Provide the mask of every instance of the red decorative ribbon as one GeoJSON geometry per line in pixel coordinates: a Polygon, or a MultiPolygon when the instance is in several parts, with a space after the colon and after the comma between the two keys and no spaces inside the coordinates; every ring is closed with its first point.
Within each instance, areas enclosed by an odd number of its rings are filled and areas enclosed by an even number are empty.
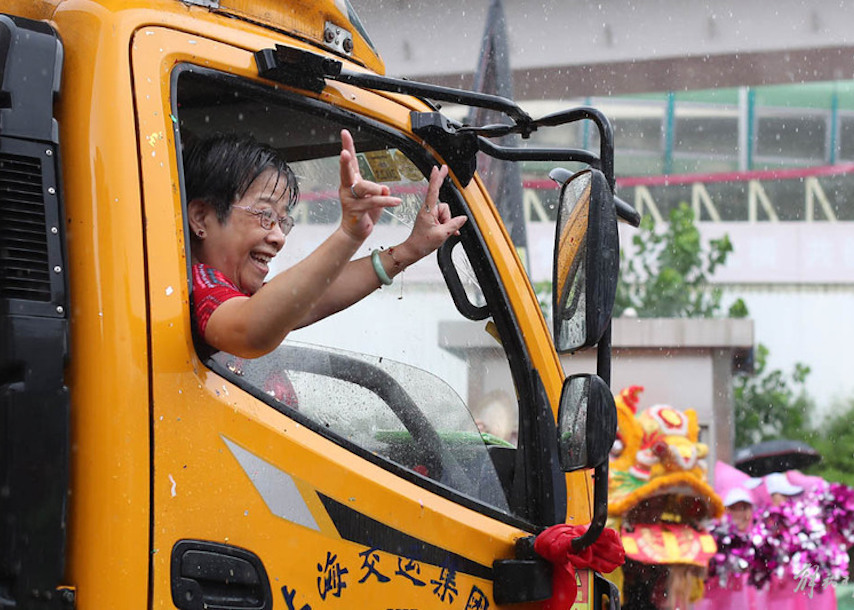
{"type": "Polygon", "coordinates": [[[577,554],[572,553],[572,540],[580,536],[587,530],[587,526],[573,526],[565,524],[560,524],[549,527],[535,538],[534,549],[538,554],[553,564],[553,595],[545,604],[545,610],[566,610],[575,603],[577,594],[576,569],[590,569],[604,573],[611,572],[625,562],[625,552],[621,541],[615,529],[606,528],[595,542],[577,554]]]}

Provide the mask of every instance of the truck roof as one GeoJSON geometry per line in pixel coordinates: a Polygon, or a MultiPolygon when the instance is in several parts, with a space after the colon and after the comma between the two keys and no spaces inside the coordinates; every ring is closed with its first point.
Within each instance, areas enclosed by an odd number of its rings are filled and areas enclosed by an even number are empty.
{"type": "MultiPolygon", "coordinates": [[[[384,74],[385,67],[349,0],[92,0],[89,4],[98,5],[112,12],[131,11],[142,9],[149,9],[164,13],[173,13],[185,16],[188,10],[223,16],[233,28],[259,26],[283,33],[308,42],[324,50],[354,61],[379,74],[384,74]]],[[[51,20],[57,9],[68,0],[10,0],[11,6],[5,7],[4,11],[39,20],[51,20]]]]}

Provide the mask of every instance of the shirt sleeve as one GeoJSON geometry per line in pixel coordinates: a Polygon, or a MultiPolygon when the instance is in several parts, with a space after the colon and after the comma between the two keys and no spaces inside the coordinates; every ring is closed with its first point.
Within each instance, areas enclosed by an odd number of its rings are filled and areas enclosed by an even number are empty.
{"type": "Polygon", "coordinates": [[[193,315],[199,335],[204,338],[207,324],[213,312],[224,302],[234,297],[249,296],[239,290],[236,285],[218,270],[203,264],[193,265],[193,315]]]}

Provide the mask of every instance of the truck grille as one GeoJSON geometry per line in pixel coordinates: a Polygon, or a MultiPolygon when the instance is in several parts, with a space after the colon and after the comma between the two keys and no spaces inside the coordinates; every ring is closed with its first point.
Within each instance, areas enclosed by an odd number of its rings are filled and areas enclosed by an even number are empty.
{"type": "Polygon", "coordinates": [[[0,298],[23,299],[33,301],[51,301],[51,290],[41,162],[39,158],[0,153],[0,298]]]}

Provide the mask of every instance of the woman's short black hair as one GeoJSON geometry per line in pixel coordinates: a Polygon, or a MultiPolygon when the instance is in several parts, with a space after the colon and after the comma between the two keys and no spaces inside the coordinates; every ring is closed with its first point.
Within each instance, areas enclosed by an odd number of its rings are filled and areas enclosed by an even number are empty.
{"type": "Polygon", "coordinates": [[[201,199],[213,206],[220,222],[225,222],[230,213],[231,206],[242,197],[256,178],[269,168],[277,172],[277,180],[282,179],[286,181],[285,195],[288,199],[287,206],[288,211],[298,202],[299,190],[295,175],[276,149],[261,143],[248,135],[228,134],[215,134],[191,141],[184,151],[184,177],[187,200],[201,199]]]}

